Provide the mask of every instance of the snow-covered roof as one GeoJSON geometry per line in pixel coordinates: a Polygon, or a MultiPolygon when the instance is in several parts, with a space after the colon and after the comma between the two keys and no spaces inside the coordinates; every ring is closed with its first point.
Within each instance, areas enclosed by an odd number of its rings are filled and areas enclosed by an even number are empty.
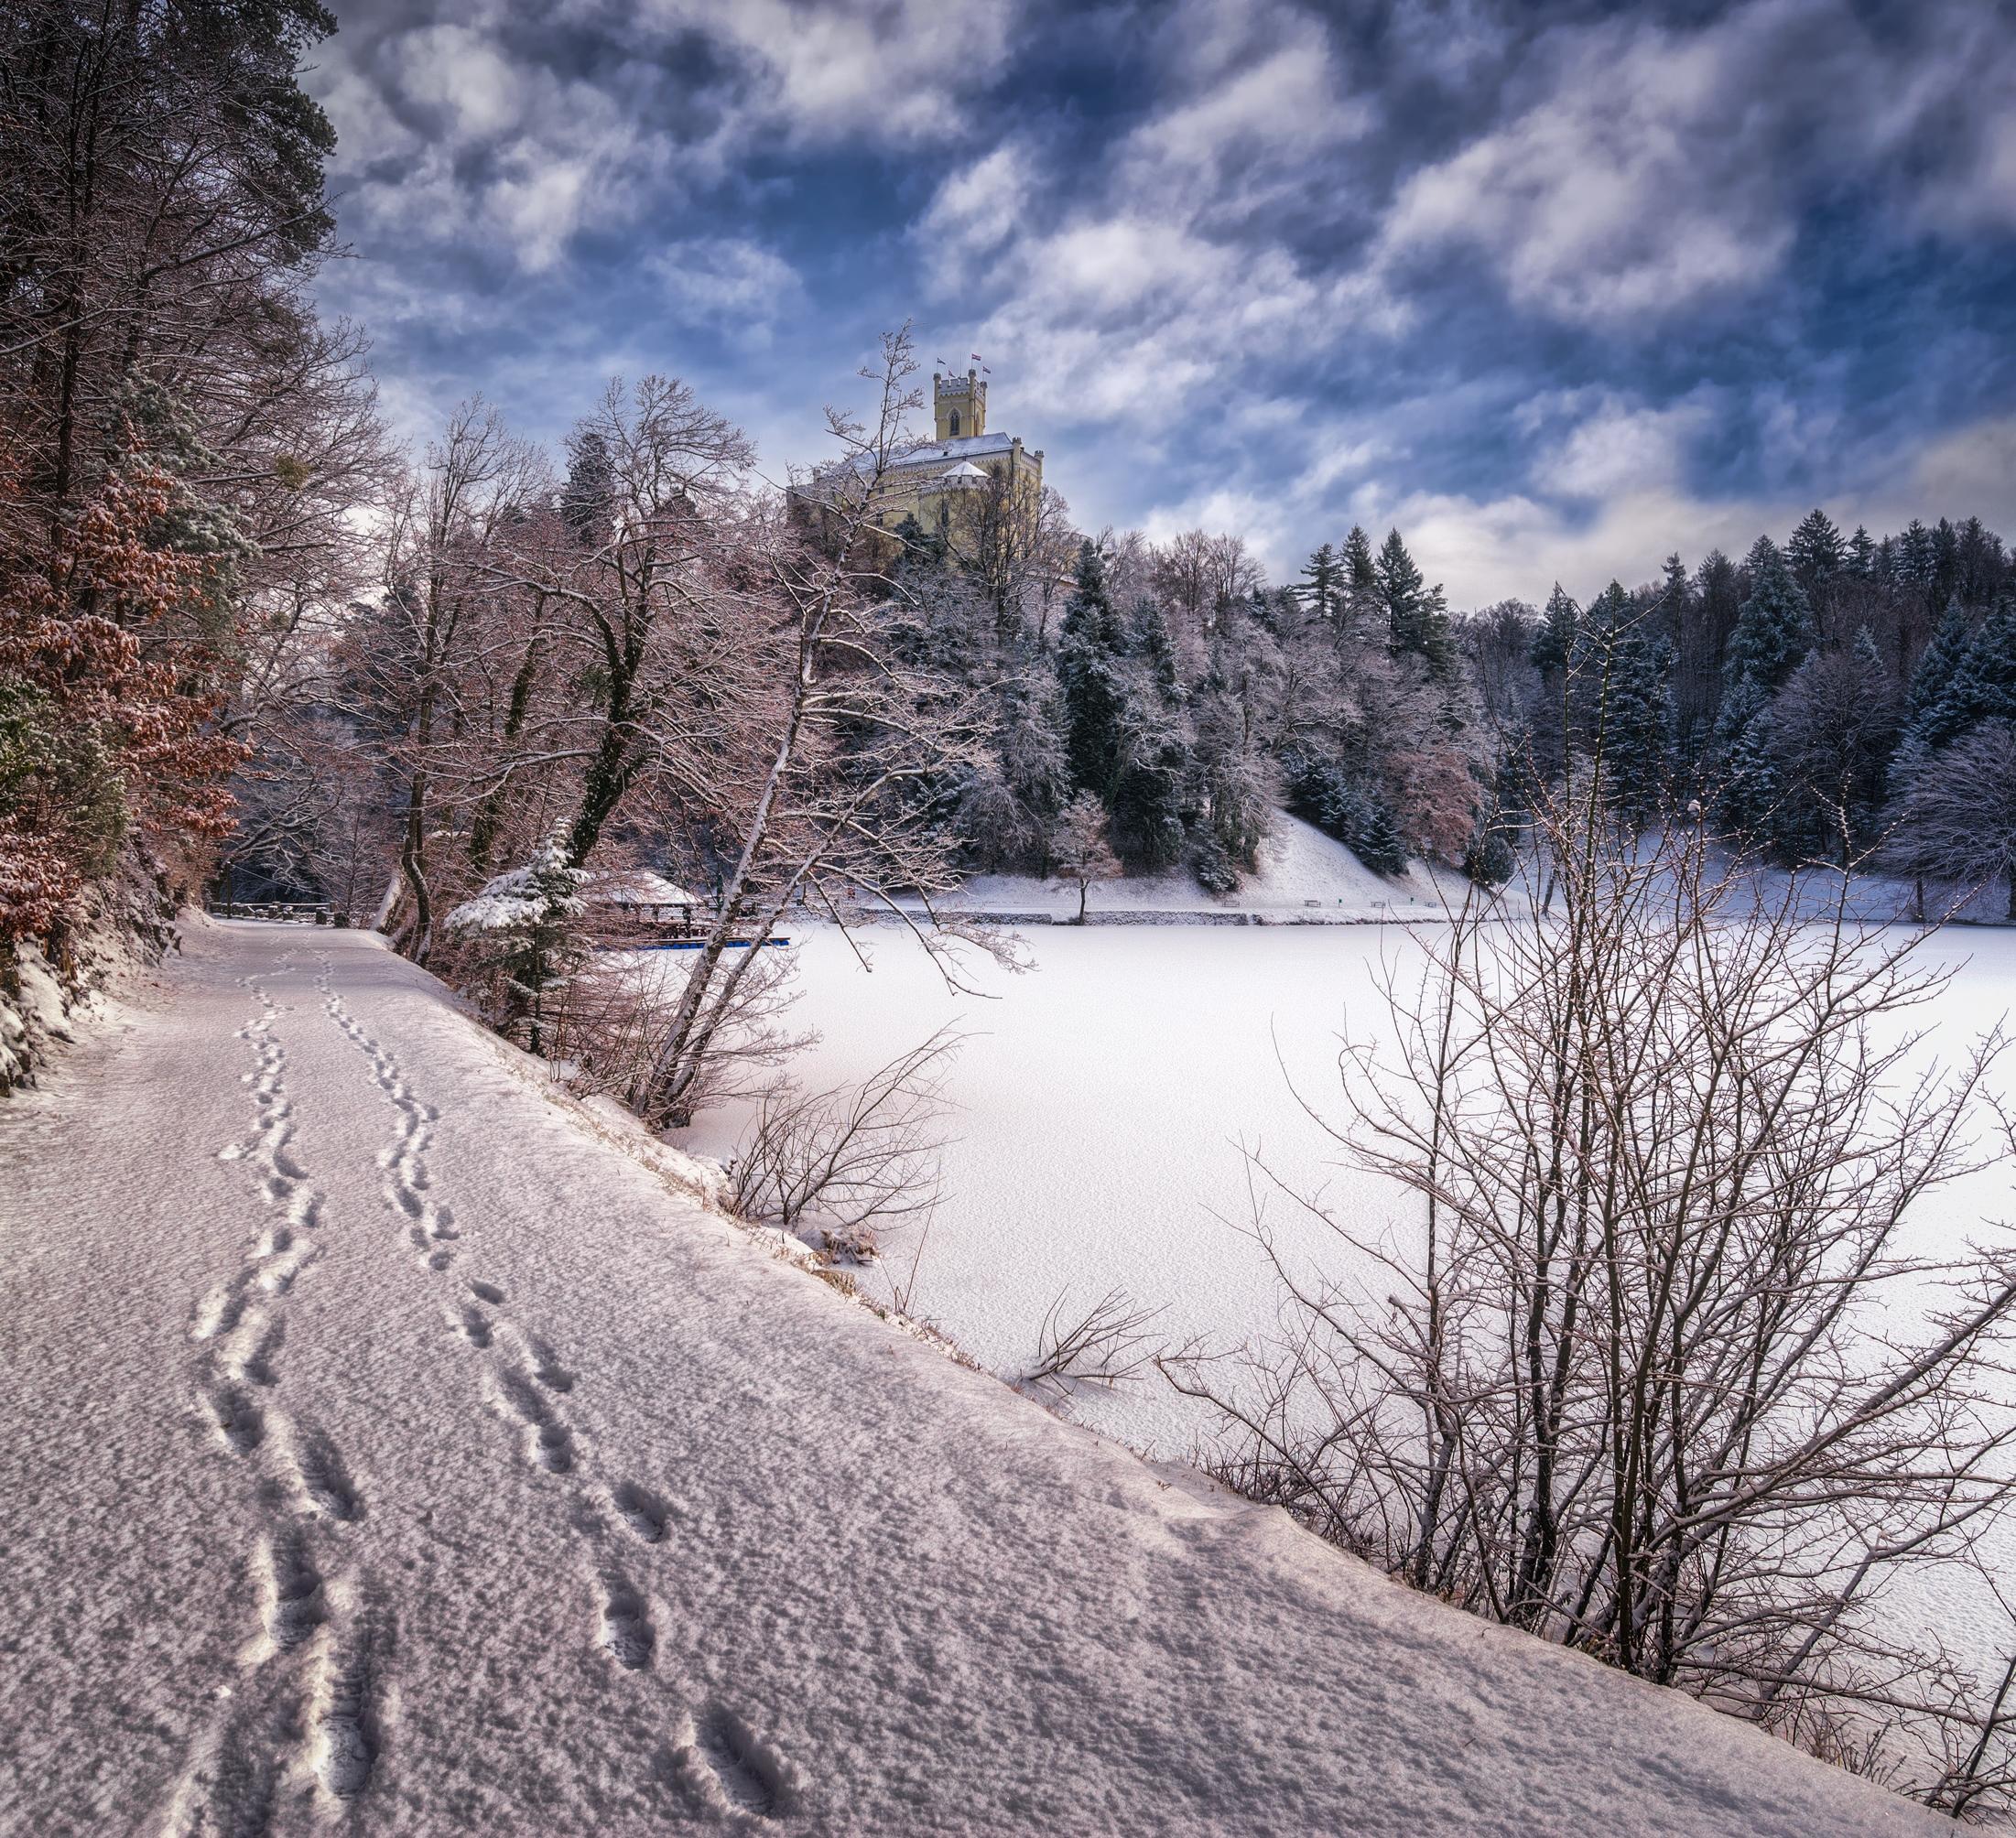
{"type": "Polygon", "coordinates": [[[985,470],[970,461],[963,461],[943,475],[944,482],[964,486],[984,483],[992,477],[985,470]]]}
{"type": "MultiPolygon", "coordinates": [[[[890,457],[887,470],[891,472],[905,472],[925,468],[937,469],[959,462],[970,463],[977,458],[1006,455],[1016,443],[1012,436],[990,433],[925,444],[890,457]]],[[[871,472],[875,465],[873,453],[861,453],[838,464],[860,472],[871,472]]]]}
{"type": "Polygon", "coordinates": [[[599,903],[620,906],[697,905],[696,897],[656,872],[646,870],[637,870],[596,876],[591,885],[588,897],[599,903]]]}

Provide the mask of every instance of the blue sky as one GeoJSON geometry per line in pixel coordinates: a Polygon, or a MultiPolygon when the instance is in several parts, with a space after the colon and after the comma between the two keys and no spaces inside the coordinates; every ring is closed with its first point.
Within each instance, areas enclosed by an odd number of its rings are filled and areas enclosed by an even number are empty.
{"type": "Polygon", "coordinates": [[[1457,606],[1650,578],[1668,549],[1740,548],[1820,503],[1848,525],[1975,514],[2016,538],[2016,9],[1997,0],[1749,0],[1734,5],[1297,4],[1291,0],[1045,5],[1034,0],[558,0],[549,5],[337,0],[340,28],[309,78],[341,135],[333,182],[345,258],[320,284],[325,305],[363,323],[393,426],[417,440],[459,399],[480,391],[524,431],[556,442],[613,373],[678,374],[748,427],[771,470],[820,457],[821,405],[860,399],[852,374],[882,329],[911,319],[924,363],[981,352],[991,369],[991,424],[1041,449],[1079,524],[1240,530],[1279,575],[1354,522],[1399,526],[1457,606]]]}

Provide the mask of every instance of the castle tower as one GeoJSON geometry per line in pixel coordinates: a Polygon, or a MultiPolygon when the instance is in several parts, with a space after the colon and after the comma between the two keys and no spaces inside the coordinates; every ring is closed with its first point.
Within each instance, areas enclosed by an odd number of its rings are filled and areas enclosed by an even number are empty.
{"type": "Polygon", "coordinates": [[[938,442],[984,434],[988,384],[970,368],[964,377],[933,375],[933,389],[936,433],[938,442]]]}

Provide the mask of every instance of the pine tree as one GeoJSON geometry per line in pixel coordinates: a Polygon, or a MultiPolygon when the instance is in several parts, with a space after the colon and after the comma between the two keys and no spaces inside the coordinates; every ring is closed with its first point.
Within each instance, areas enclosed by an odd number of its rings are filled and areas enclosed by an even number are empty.
{"type": "Polygon", "coordinates": [[[1577,602],[1555,582],[1529,649],[1529,661],[1545,676],[1565,669],[1572,654],[1580,611],[1577,602]]]}
{"type": "Polygon", "coordinates": [[[1344,611],[1347,581],[1346,572],[1331,545],[1325,543],[1313,553],[1303,568],[1296,594],[1306,611],[1333,631],[1337,629],[1344,611]]]}
{"type": "Polygon", "coordinates": [[[593,550],[608,538],[613,506],[614,473],[603,434],[591,427],[577,434],[569,442],[569,469],[559,500],[560,516],[580,546],[593,550]]]}
{"type": "Polygon", "coordinates": [[[1186,833],[1185,788],[1191,762],[1181,734],[1169,722],[1140,710],[1123,741],[1110,802],[1113,843],[1131,865],[1154,873],[1173,866],[1183,858],[1186,833]]]}
{"type": "Polygon", "coordinates": [[[1861,580],[1872,578],[1875,572],[1877,547],[1864,526],[1859,524],[1848,545],[1848,570],[1861,580]]]}
{"type": "Polygon", "coordinates": [[[1074,783],[1105,799],[1111,795],[1120,762],[1122,716],[1126,704],[1125,684],[1117,660],[1117,622],[1108,592],[1103,560],[1097,547],[1089,540],[1080,545],[1074,590],[1061,622],[1057,667],[1065,698],[1067,747],[1074,783]]]}
{"type": "Polygon", "coordinates": [[[1866,625],[1848,651],[1815,652],[1795,671],[1772,706],[1772,730],[1781,795],[1773,818],[1773,838],[1783,854],[1794,860],[1833,859],[1845,868],[1872,838],[1900,728],[1897,688],[1866,625]]]}
{"type": "Polygon", "coordinates": [[[1457,654],[1441,587],[1428,587],[1396,529],[1391,530],[1375,563],[1378,595],[1386,617],[1389,648],[1395,654],[1421,655],[1434,676],[1444,678],[1454,673],[1457,654]]]}
{"type": "Polygon", "coordinates": [[[1641,827],[1653,817],[1669,777],[1673,734],[1672,647],[1664,636],[1649,630],[1646,611],[1635,606],[1620,583],[1612,581],[1581,621],[1569,664],[1571,719],[1576,751],[1599,761],[1605,795],[1612,811],[1625,823],[1641,827]]]}
{"type": "Polygon", "coordinates": [[[1971,643],[1969,622],[1956,600],[1949,601],[1940,623],[1913,674],[1907,695],[1907,715],[1911,735],[1925,747],[1934,747],[1953,737],[1946,734],[1936,741],[1929,730],[1934,710],[1941,705],[1971,643]]]}
{"type": "Polygon", "coordinates": [[[1750,596],[1741,603],[1725,664],[1725,677],[1732,685],[1748,676],[1768,694],[1775,692],[1813,648],[1817,639],[1806,594],[1786,568],[1783,557],[1768,536],[1761,536],[1746,559],[1750,596]]]}
{"type": "Polygon", "coordinates": [[[1981,625],[1945,688],[1915,727],[1919,737],[1935,750],[1949,746],[1984,720],[2016,720],[2016,600],[2004,598],[1981,625]]]}
{"type": "Polygon", "coordinates": [[[1924,590],[1931,588],[1936,569],[1934,535],[1919,520],[1914,518],[1895,542],[1891,576],[1899,586],[1924,590]]]}
{"type": "Polygon", "coordinates": [[[1339,639],[1366,638],[1383,644],[1387,640],[1385,611],[1381,591],[1376,560],[1368,535],[1361,526],[1354,524],[1347,536],[1339,564],[1343,580],[1344,615],[1339,626],[1339,639]]]}
{"type": "Polygon", "coordinates": [[[579,927],[586,909],[580,894],[589,871],[571,865],[569,827],[563,821],[547,836],[528,864],[492,880],[475,898],[450,913],[447,926],[473,941],[473,967],[497,982],[500,999],[493,1018],[507,1035],[523,1023],[529,1052],[543,1052],[549,993],[568,981],[587,959],[579,927]]]}
{"type": "Polygon", "coordinates": [[[1716,733],[1721,763],[1718,807],[1722,823],[1738,836],[1755,842],[1770,838],[1779,797],[1771,696],[1752,676],[1740,676],[1724,701],[1716,733]]]}
{"type": "Polygon", "coordinates": [[[1957,591],[1959,581],[1960,540],[1958,533],[1947,518],[1941,517],[1933,533],[1932,543],[1933,566],[1930,586],[1935,602],[1943,603],[1957,591]]]}
{"type": "Polygon", "coordinates": [[[1131,622],[1130,651],[1148,666],[1149,676],[1165,705],[1173,708],[1182,701],[1184,694],[1176,650],[1167,619],[1158,601],[1144,599],[1136,605],[1131,622]]]}
{"type": "Polygon", "coordinates": [[[1848,555],[1839,530],[1817,506],[1798,524],[1785,548],[1785,559],[1809,599],[1818,594],[1845,566],[1848,555]]]}

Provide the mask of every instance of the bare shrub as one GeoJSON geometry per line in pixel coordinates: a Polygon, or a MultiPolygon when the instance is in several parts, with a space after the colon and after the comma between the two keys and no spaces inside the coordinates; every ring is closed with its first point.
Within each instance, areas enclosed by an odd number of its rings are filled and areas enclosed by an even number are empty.
{"type": "MultiPolygon", "coordinates": [[[[551,1056],[567,1064],[572,1084],[586,1091],[627,1095],[655,1060],[669,1029],[684,979],[684,953],[622,948],[623,938],[602,940],[602,946],[569,981],[551,1021],[551,1056]]],[[[683,1095],[690,1109],[674,1110],[660,1119],[674,1128],[688,1124],[696,1109],[762,1091],[779,1065],[817,1038],[808,1031],[791,1029],[786,1019],[799,994],[793,983],[796,952],[773,946],[751,954],[754,960],[736,983],[703,1067],[683,1095]]]]}
{"type": "Polygon", "coordinates": [[[853,1086],[805,1092],[785,1082],[766,1091],[730,1166],[733,1206],[743,1217],[800,1234],[815,1229],[827,1250],[849,1259],[864,1261],[877,1255],[880,1232],[894,1223],[926,1226],[943,1195],[939,1159],[948,1140],[939,1128],[952,1107],[944,1091],[944,1081],[963,1038],[942,1030],[853,1086]]]}
{"type": "MultiPolygon", "coordinates": [[[[1943,1805],[1984,1805],[2005,1793],[2009,1755],[1994,1681],[1879,1599],[1905,1568],[1948,1563],[1987,1576],[1981,1545],[2016,1487],[2006,1380],[2016,1256],[1916,1229],[1927,1198],[2007,1151],[2010,1134],[1983,1087],[1999,1040],[1928,1070],[1923,1010],[1946,979],[1918,958],[1921,936],[1856,930],[1848,875],[1835,875],[1818,918],[1811,881],[1762,904],[1745,868],[1718,869],[1697,828],[1633,836],[1613,821],[1594,768],[1535,813],[1563,896],[1558,917],[1467,907],[1416,940],[1426,959],[1417,983],[1390,970],[1384,991],[1395,1047],[1347,1049],[1339,1141],[1357,1167],[1387,1178],[1412,1202],[1375,1238],[1289,1193],[1350,1249],[1357,1275],[1315,1276],[1270,1249],[1295,1332],[1226,1368],[1194,1357],[1160,1361],[1179,1389],[1216,1404],[1231,1433],[1220,1473],[1429,1592],[1750,1716],[1815,1749],[1852,1757],[1943,1805]]],[[[1255,1163],[1259,1191],[1289,1192],[1255,1163]]]]}
{"type": "Polygon", "coordinates": [[[1068,1292],[1060,1292],[1039,1327],[1035,1365],[1024,1375],[1024,1382],[1066,1388],[1076,1382],[1112,1388],[1139,1376],[1152,1364],[1154,1348],[1146,1331],[1165,1311],[1140,1306],[1123,1289],[1110,1289],[1081,1319],[1066,1327],[1062,1315],[1068,1292]]]}

